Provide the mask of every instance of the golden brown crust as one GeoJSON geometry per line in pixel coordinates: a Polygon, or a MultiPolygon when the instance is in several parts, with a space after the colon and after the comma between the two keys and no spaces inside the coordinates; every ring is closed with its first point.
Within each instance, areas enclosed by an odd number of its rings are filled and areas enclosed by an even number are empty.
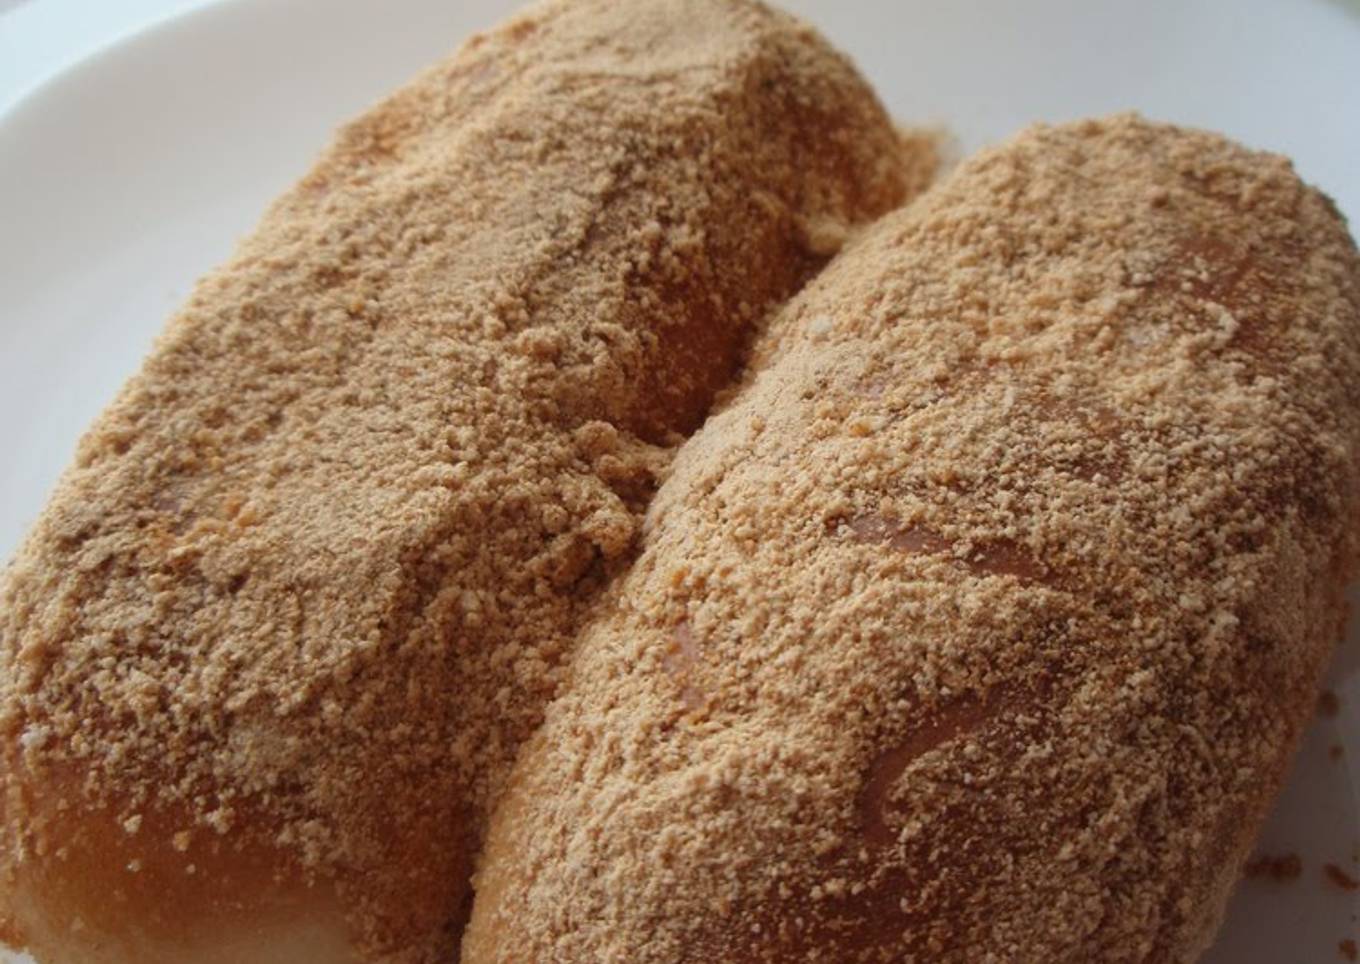
{"type": "Polygon", "coordinates": [[[896,132],[852,68],[801,23],[744,0],[574,0],[550,3],[471,43],[346,129],[308,177],[281,199],[227,265],[202,280],[139,374],[81,443],[78,458],[4,579],[0,640],[0,725],[4,740],[5,876],[31,897],[42,875],[142,859],[138,890],[176,889],[192,854],[160,860],[166,840],[116,837],[124,826],[176,824],[170,838],[229,840],[242,861],[300,883],[332,881],[367,951],[390,961],[444,961],[455,952],[472,847],[520,743],[537,725],[584,613],[631,550],[639,517],[675,439],[701,421],[716,390],[730,381],[757,316],[793,292],[856,226],[901,202],[907,188],[896,132]],[[36,816],[43,806],[96,811],[80,852],[36,816]]]}
{"type": "Polygon", "coordinates": [[[81,795],[58,778],[42,783],[22,812],[29,823],[29,837],[37,848],[21,871],[22,885],[6,892],[5,905],[26,927],[8,939],[42,962],[77,961],[81,964],[240,964],[294,964],[298,961],[350,964],[357,962],[331,886],[298,887],[278,850],[254,848],[239,836],[184,832],[194,819],[185,809],[143,809],[135,820],[120,819],[119,808],[79,807],[81,795]]]}
{"type": "Polygon", "coordinates": [[[1203,948],[1314,700],[1319,675],[1343,622],[1342,586],[1352,567],[1360,428],[1360,260],[1336,211],[1280,158],[1250,152],[1212,135],[1120,118],[1031,131],[981,156],[853,245],[775,319],[757,347],[745,388],[686,444],[647,513],[641,556],[577,647],[570,683],[523,754],[480,861],[464,961],[820,961],[1191,962],[1203,948]]]}

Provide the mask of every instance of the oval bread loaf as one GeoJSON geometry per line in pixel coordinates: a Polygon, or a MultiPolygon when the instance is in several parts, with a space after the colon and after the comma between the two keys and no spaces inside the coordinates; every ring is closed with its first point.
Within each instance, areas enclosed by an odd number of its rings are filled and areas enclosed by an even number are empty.
{"type": "Polygon", "coordinates": [[[352,124],[225,265],[198,285],[143,367],[87,435],[70,470],[4,579],[0,635],[3,839],[0,908],[4,936],[47,962],[94,964],[301,961],[446,962],[457,955],[473,852],[517,750],[554,694],[581,621],[632,550],[638,520],[674,442],[696,427],[737,368],[757,317],[795,291],[855,227],[903,201],[911,183],[896,131],[854,69],[802,23],[746,0],[574,0],[548,3],[469,44],[352,124]]]}
{"type": "Polygon", "coordinates": [[[1343,586],[1353,570],[1360,422],[1360,261],[1338,213],[1279,157],[1252,153],[1217,136],[1121,118],[1032,130],[979,156],[840,255],[769,327],[741,393],[686,444],[647,514],[641,556],[578,645],[569,685],[523,753],[480,859],[464,962],[1188,962],[1204,949],[1314,701],[1321,672],[1344,620],[1343,586]]]}

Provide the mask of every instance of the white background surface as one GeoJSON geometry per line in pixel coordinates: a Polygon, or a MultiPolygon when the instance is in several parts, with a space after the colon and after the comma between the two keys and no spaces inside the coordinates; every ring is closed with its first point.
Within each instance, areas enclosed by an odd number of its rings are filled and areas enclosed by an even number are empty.
{"type": "MultiPolygon", "coordinates": [[[[221,259],[273,196],[304,169],[333,126],[516,5],[496,0],[234,0],[205,7],[201,0],[0,0],[0,452],[0,557],[6,557],[35,515],[80,432],[137,364],[160,325],[198,275],[221,259]],[[120,43],[159,17],[200,6],[203,11],[120,43]]],[[[1026,123],[1136,107],[1154,117],[1217,128],[1256,146],[1283,151],[1360,222],[1360,15],[1329,0],[1224,0],[1121,2],[970,0],[791,0],[786,4],[811,19],[856,58],[894,114],[908,122],[945,122],[969,150],[1026,123]]],[[[1262,849],[1302,855],[1305,875],[1293,884],[1248,883],[1240,890],[1212,964],[1309,964],[1338,961],[1337,941],[1360,936],[1357,897],[1324,884],[1321,868],[1329,860],[1356,874],[1357,814],[1354,761],[1360,759],[1360,649],[1352,632],[1330,684],[1342,695],[1342,716],[1315,725],[1262,849]],[[1343,761],[1328,759],[1329,746],[1346,743],[1343,761]]]]}

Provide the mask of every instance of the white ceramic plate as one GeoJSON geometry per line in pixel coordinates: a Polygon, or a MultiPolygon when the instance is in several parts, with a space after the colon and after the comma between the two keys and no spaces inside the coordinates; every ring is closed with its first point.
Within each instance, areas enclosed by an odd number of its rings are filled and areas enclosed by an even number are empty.
{"type": "MultiPolygon", "coordinates": [[[[0,556],[6,557],[35,516],[81,431],[138,363],[166,315],[182,300],[194,278],[223,258],[271,198],[305,169],[333,126],[509,10],[506,0],[232,0],[202,9],[116,44],[55,78],[0,118],[0,498],[0,556]]],[[[1286,152],[1358,222],[1360,209],[1360,8],[1351,0],[1232,0],[1127,2],[964,0],[952,3],[792,0],[789,5],[812,20],[857,59],[893,112],[907,122],[946,122],[969,150],[1025,124],[1136,107],[1151,116],[1220,129],[1251,144],[1286,152]]],[[[1260,849],[1300,855],[1304,874],[1292,883],[1249,880],[1239,890],[1211,964],[1320,964],[1339,960],[1339,941],[1360,938],[1360,897],[1325,881],[1326,862],[1357,875],[1360,656],[1353,631],[1328,684],[1340,696],[1340,714],[1315,723],[1260,849]]]]}

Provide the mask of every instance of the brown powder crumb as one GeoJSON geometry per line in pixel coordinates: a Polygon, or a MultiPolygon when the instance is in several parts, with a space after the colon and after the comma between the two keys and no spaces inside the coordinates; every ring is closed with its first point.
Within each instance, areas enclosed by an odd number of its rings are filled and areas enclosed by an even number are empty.
{"type": "Polygon", "coordinates": [[[1353,891],[1360,889],[1360,882],[1334,863],[1326,863],[1323,868],[1326,879],[1342,890],[1353,891]]]}
{"type": "MultiPolygon", "coordinates": [[[[11,787],[17,773],[76,772],[89,809],[144,815],[85,835],[137,850],[144,880],[174,870],[173,888],[211,879],[218,835],[296,878],[332,880],[366,951],[422,962],[452,959],[478,838],[516,756],[565,678],[579,629],[634,554],[642,517],[677,444],[706,418],[717,393],[730,385],[760,320],[871,222],[922,188],[938,164],[932,136],[902,137],[855,68],[802,22],[749,0],[549,0],[436,65],[343,130],[310,173],[275,204],[227,263],[201,281],[146,363],[83,440],[75,463],[0,585],[0,732],[19,734],[1,760],[0,890],[14,854],[44,853],[43,824],[9,801],[55,799],[47,787],[11,787]]],[[[72,855],[105,866],[93,845],[72,855]]]]}
{"type": "Polygon", "coordinates": [[[1360,957],[1360,952],[1354,939],[1347,938],[1340,941],[1338,945],[1338,951],[1341,957],[1349,961],[1357,961],[1360,957]]]}
{"type": "Polygon", "coordinates": [[[1253,858],[1244,867],[1243,876],[1248,879],[1267,878],[1277,882],[1291,881],[1299,878],[1302,872],[1302,862],[1299,856],[1293,853],[1278,856],[1264,855],[1253,858]]]}
{"type": "Polygon", "coordinates": [[[1344,748],[1342,744],[1332,744],[1329,748],[1328,754],[1331,761],[1336,762],[1340,761],[1344,755],[1344,748]]]}
{"type": "Polygon", "coordinates": [[[951,131],[941,126],[919,127],[904,125],[897,128],[902,151],[904,176],[908,193],[914,196],[928,188],[943,172],[958,162],[958,145],[951,131]]]}
{"type": "MultiPolygon", "coordinates": [[[[1032,130],[970,159],[923,196],[858,237],[758,335],[745,381],[681,450],[651,505],[639,555],[609,607],[580,637],[567,690],[552,704],[487,839],[463,961],[738,960],[1121,961],[1190,959],[1207,940],[1315,696],[1346,611],[1344,562],[1357,557],[1350,521],[1360,485],[1360,261],[1337,213],[1278,157],[1250,152],[1219,137],[1119,117],[1032,130]],[[685,714],[672,633],[684,622],[703,653],[685,672],[708,701],[702,718],[685,714]]],[[[1257,871],[1290,880],[1302,871],[1287,858],[1257,871]]]]}
{"type": "MultiPolygon", "coordinates": [[[[1034,130],[977,157],[926,199],[859,231],[935,169],[898,170],[909,147],[847,65],[798,23],[739,0],[549,3],[433,70],[355,124],[224,268],[201,284],[140,375],[96,426],[0,591],[0,731],[33,734],[9,752],[79,772],[91,798],[146,813],[134,845],[153,837],[158,805],[187,810],[168,838],[183,888],[213,875],[218,832],[265,843],[338,886],[372,960],[435,962],[457,955],[456,917],[483,822],[497,813],[462,960],[794,960],[1128,960],[1133,946],[1173,959],[1201,945],[1279,771],[1345,612],[1337,561],[1357,556],[1344,519],[1357,498],[1360,263],[1334,211],[1277,159],[1208,136],[1123,117],[1034,130]],[[760,317],[845,245],[849,252],[758,331],[749,375],[728,385],[760,317]],[[1280,608],[1320,614],[1304,627],[1278,618],[1280,608]],[[722,390],[721,410],[675,454],[722,390]],[[877,827],[856,803],[873,786],[877,827]]],[[[27,787],[4,786],[6,845],[42,834],[8,807],[27,787]]],[[[1247,875],[1294,880],[1302,862],[1291,854],[1252,861],[1247,875]]],[[[1360,885],[1331,863],[1325,875],[1345,891],[1360,885]]]]}
{"type": "Polygon", "coordinates": [[[1319,696],[1317,709],[1318,715],[1324,718],[1334,718],[1339,714],[1340,702],[1338,697],[1332,690],[1324,690],[1319,696]]]}

